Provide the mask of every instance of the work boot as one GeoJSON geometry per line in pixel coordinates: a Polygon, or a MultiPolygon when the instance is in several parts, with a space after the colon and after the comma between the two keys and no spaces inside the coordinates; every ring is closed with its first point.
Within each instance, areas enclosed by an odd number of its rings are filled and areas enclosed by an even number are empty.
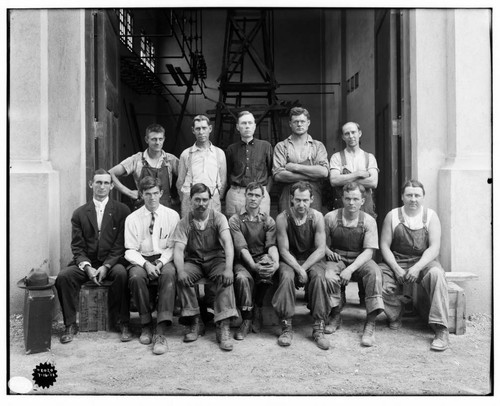
{"type": "Polygon", "coordinates": [[[158,334],[154,336],[154,340],[153,353],[157,355],[160,355],[165,353],[168,349],[167,340],[165,336],[160,334],[158,334]]]}
{"type": "Polygon", "coordinates": [[[326,338],[324,334],[325,324],[324,320],[316,320],[313,326],[313,335],[312,335],[315,342],[318,347],[324,350],[328,350],[330,347],[330,343],[328,339],[326,338]]]}
{"type": "Polygon", "coordinates": [[[153,336],[152,329],[151,325],[143,325],[141,334],[139,339],[140,343],[145,345],[149,345],[152,341],[153,336]]]}
{"type": "Polygon", "coordinates": [[[435,330],[435,336],[431,344],[431,350],[438,351],[446,351],[449,347],[449,333],[448,329],[444,326],[438,324],[434,324],[430,326],[435,330]]]}
{"type": "Polygon", "coordinates": [[[361,343],[363,346],[370,347],[374,345],[375,341],[374,333],[375,329],[375,321],[366,321],[364,327],[361,343]]]}
{"type": "Polygon", "coordinates": [[[197,316],[193,316],[192,322],[190,325],[186,326],[185,333],[183,341],[186,342],[192,342],[197,340],[199,335],[204,335],[205,331],[205,328],[203,323],[201,320],[199,315],[195,315],[197,316]]]}
{"type": "Polygon", "coordinates": [[[262,307],[255,307],[254,310],[254,314],[252,322],[252,331],[255,333],[260,333],[262,326],[263,322],[262,307]]]}
{"type": "Polygon", "coordinates": [[[132,340],[132,335],[129,329],[129,328],[128,324],[123,323],[120,325],[120,329],[121,333],[120,338],[121,342],[127,342],[132,340]]]}
{"type": "Polygon", "coordinates": [[[342,323],[341,314],[341,310],[340,306],[338,306],[333,308],[332,309],[328,320],[328,324],[325,325],[325,328],[324,333],[327,334],[331,334],[338,330],[340,327],[342,323]]]}
{"type": "Polygon", "coordinates": [[[237,332],[235,333],[234,338],[237,340],[243,340],[248,334],[250,330],[251,332],[252,321],[250,320],[243,320],[237,332]]]}
{"type": "Polygon", "coordinates": [[[78,328],[76,324],[77,323],[74,323],[70,325],[65,327],[65,331],[63,334],[60,338],[60,341],[63,345],[72,341],[74,336],[78,333],[78,328]]]}
{"type": "Polygon", "coordinates": [[[391,321],[392,320],[388,320],[388,325],[391,330],[399,330],[402,326],[402,316],[404,312],[404,305],[403,305],[398,316],[395,320],[391,321]]]}
{"type": "Polygon", "coordinates": [[[291,319],[281,320],[282,331],[281,334],[278,339],[278,344],[281,346],[290,346],[292,341],[293,336],[292,325],[292,321],[291,319]]]}
{"type": "Polygon", "coordinates": [[[227,351],[231,351],[233,349],[233,345],[231,341],[230,332],[230,324],[229,319],[224,319],[219,322],[219,338],[218,336],[219,347],[223,350],[227,351]]]}

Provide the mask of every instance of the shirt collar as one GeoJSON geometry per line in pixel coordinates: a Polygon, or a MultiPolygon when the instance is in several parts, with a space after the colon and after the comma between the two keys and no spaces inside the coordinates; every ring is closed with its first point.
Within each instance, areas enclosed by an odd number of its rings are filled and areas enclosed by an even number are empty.
{"type": "Polygon", "coordinates": [[[248,142],[248,143],[243,140],[240,137],[240,144],[243,145],[253,145],[255,142],[255,138],[252,138],[252,140],[248,142]]]}
{"type": "MultiPolygon", "coordinates": [[[[152,160],[153,159],[149,156],[148,149],[146,149],[143,154],[144,158],[152,160]]],[[[161,153],[161,158],[164,158],[166,154],[166,152],[162,150],[161,153]]]]}
{"type": "MultiPolygon", "coordinates": [[[[140,208],[143,210],[143,215],[146,216],[150,216],[152,212],[147,209],[145,205],[140,208]]],[[[158,215],[160,211],[161,207],[161,203],[155,211],[154,210],[155,215],[158,215]]]]}
{"type": "MultiPolygon", "coordinates": [[[[306,142],[311,143],[313,143],[313,139],[311,135],[309,134],[307,134],[307,137],[306,142]]],[[[292,137],[292,135],[291,135],[286,139],[293,144],[292,137]]]]}
{"type": "MultiPolygon", "coordinates": [[[[203,149],[197,146],[195,142],[191,148],[191,152],[202,151],[203,149]]],[[[206,149],[209,149],[211,152],[213,149],[213,145],[209,140],[209,147],[206,149]]]]}
{"type": "Polygon", "coordinates": [[[106,206],[109,200],[109,196],[108,196],[101,202],[99,201],[94,198],[93,199],[94,204],[96,209],[104,209],[106,206]]]}

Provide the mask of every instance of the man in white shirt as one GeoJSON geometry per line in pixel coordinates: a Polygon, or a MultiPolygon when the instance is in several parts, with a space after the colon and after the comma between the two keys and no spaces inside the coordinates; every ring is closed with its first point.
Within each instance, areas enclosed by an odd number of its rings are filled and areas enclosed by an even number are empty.
{"type": "Polygon", "coordinates": [[[71,219],[72,229],[71,249],[73,254],[73,259],[67,267],[60,271],[55,284],[57,290],[66,328],[59,341],[64,344],[71,342],[78,330],[76,320],[79,292],[82,284],[91,281],[98,285],[104,280],[112,281],[108,291],[110,321],[110,325],[114,326],[114,321],[120,319],[121,341],[125,342],[133,339],[128,329],[129,317],[129,298],[127,284],[127,271],[121,262],[124,251],[124,222],[130,211],[126,205],[108,198],[113,185],[111,175],[103,169],[99,169],[94,172],[93,180],[88,183],[93,192],[93,199],[74,211],[71,219]]]}
{"type": "Polygon", "coordinates": [[[372,190],[377,188],[378,182],[378,170],[377,162],[373,154],[366,152],[360,148],[359,143],[362,132],[358,123],[352,122],[348,122],[342,126],[342,137],[346,145],[345,149],[332,155],[330,162],[330,185],[335,188],[336,196],[334,208],[343,208],[342,198],[343,194],[343,186],[351,182],[356,182],[364,187],[366,192],[365,202],[360,209],[376,218],[376,216],[372,193],[372,190]]]}
{"type": "Polygon", "coordinates": [[[176,287],[176,272],[173,262],[173,246],[171,238],[180,217],[177,212],[160,204],[162,193],[160,179],[146,176],[139,183],[139,191],[144,201],[145,205],[127,217],[125,224],[125,258],[132,264],[129,268],[129,287],[140,316],[142,327],[142,331],[139,341],[146,346],[153,341],[153,354],[162,354],[167,351],[166,329],[172,324],[176,287]],[[157,322],[156,333],[153,338],[153,329],[148,286],[153,280],[158,282],[157,322]]]}
{"type": "Polygon", "coordinates": [[[173,206],[171,190],[173,187],[173,175],[177,175],[178,169],[179,159],[173,155],[164,151],[163,146],[165,138],[165,130],[160,124],[151,124],[146,129],[145,141],[149,147],[143,152],[139,152],[125,159],[120,163],[109,170],[116,188],[123,194],[131,198],[136,208],[141,207],[143,203],[138,190],[132,190],[120,182],[118,177],[125,176],[132,174],[137,188],[141,179],[147,176],[158,177],[162,183],[163,192],[160,203],[168,208],[173,206]]]}
{"type": "Polygon", "coordinates": [[[192,131],[196,138],[195,144],[182,152],[179,164],[178,179],[176,184],[181,202],[181,217],[185,217],[190,212],[190,192],[191,188],[194,184],[201,183],[205,184],[210,190],[212,197],[210,201],[210,208],[220,212],[221,210],[221,200],[224,195],[227,185],[226,173],[227,175],[226,159],[224,151],[212,144],[209,139],[212,129],[209,118],[203,115],[197,115],[193,120],[192,127],[192,131]]]}

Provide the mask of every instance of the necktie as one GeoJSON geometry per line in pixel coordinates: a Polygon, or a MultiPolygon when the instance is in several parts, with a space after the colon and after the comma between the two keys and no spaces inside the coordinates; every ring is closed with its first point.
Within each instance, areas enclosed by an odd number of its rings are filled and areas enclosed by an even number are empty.
{"type": "Polygon", "coordinates": [[[153,234],[155,219],[155,213],[153,212],[151,212],[152,218],[151,217],[151,222],[149,228],[149,232],[151,236],[153,234]]]}

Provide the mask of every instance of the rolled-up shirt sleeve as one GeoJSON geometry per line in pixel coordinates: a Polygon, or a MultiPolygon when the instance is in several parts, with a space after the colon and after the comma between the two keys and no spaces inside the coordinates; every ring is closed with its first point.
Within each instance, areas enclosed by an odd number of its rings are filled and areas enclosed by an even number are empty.
{"type": "Polygon", "coordinates": [[[246,240],[241,230],[241,222],[238,216],[235,214],[230,218],[228,222],[230,231],[233,240],[236,257],[238,260],[241,256],[241,252],[244,248],[248,250],[248,245],[246,240]]]}
{"type": "Polygon", "coordinates": [[[126,260],[135,265],[143,266],[146,260],[140,253],[140,237],[138,232],[137,225],[133,218],[127,217],[125,224],[125,247],[126,251],[124,256],[126,260]]]}
{"type": "Polygon", "coordinates": [[[274,176],[278,173],[284,171],[287,161],[285,146],[283,141],[282,141],[277,144],[276,145],[274,149],[273,160],[273,164],[272,175],[274,176]]]}

